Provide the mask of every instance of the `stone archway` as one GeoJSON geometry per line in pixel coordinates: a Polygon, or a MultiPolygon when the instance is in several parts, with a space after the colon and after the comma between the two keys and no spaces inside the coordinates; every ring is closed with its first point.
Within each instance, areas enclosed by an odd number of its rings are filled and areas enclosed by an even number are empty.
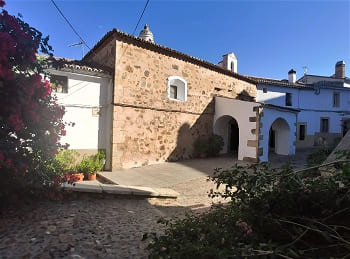
{"type": "Polygon", "coordinates": [[[282,155],[289,155],[290,151],[290,128],[286,120],[285,120],[281,118],[277,118],[271,125],[269,133],[269,149],[270,153],[272,151],[277,154],[282,155]]]}
{"type": "Polygon", "coordinates": [[[216,121],[214,127],[214,134],[220,135],[223,139],[224,141],[224,145],[222,150],[221,151],[222,154],[233,154],[236,156],[238,155],[239,147],[239,126],[237,120],[231,116],[227,115],[226,115],[219,117],[216,121]]]}

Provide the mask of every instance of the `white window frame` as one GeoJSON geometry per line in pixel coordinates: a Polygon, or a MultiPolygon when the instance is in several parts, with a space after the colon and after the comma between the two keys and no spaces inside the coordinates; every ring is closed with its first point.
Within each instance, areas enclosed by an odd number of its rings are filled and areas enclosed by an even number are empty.
{"type": "Polygon", "coordinates": [[[181,77],[177,76],[170,76],[169,78],[168,76],[167,90],[167,94],[169,99],[173,101],[178,101],[183,102],[187,101],[187,81],[181,77]],[[178,98],[176,99],[170,97],[170,85],[173,85],[177,87],[177,94],[178,98]],[[177,80],[181,81],[184,85],[177,85],[171,82],[175,81],[173,80],[177,80]],[[183,99],[179,99],[179,95],[180,91],[183,91],[184,93],[183,99]]]}

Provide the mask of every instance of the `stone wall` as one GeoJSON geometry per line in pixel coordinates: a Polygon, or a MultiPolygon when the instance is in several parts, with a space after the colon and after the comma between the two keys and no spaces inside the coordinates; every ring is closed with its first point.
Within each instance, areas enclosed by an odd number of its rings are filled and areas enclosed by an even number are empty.
{"type": "MultiPolygon", "coordinates": [[[[248,95],[256,97],[256,85],[236,78],[232,76],[205,68],[193,62],[182,60],[173,56],[164,54],[164,51],[157,51],[157,47],[147,47],[121,41],[117,39],[115,43],[115,65],[112,152],[113,169],[135,167],[150,164],[191,158],[193,154],[193,142],[200,136],[209,136],[213,131],[214,96],[218,95],[235,98],[239,95],[244,96],[248,95]],[[167,79],[171,76],[179,76],[186,80],[188,85],[187,102],[169,100],[167,92],[167,79]]],[[[108,49],[103,52],[108,53],[108,49]]]]}

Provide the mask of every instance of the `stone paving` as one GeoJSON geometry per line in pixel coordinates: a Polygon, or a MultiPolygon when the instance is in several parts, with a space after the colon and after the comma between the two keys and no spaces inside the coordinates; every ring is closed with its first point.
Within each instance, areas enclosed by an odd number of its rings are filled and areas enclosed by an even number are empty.
{"type": "MultiPolygon", "coordinates": [[[[168,187],[180,194],[177,200],[169,199],[136,199],[107,196],[107,197],[83,195],[78,199],[53,202],[41,202],[18,210],[8,211],[0,217],[0,258],[129,258],[147,258],[147,242],[141,241],[143,234],[152,232],[161,233],[164,229],[164,225],[157,224],[158,218],[167,218],[180,217],[189,212],[201,213],[210,207],[212,201],[208,196],[208,191],[215,187],[213,183],[207,181],[207,177],[205,173],[194,179],[186,179],[182,181],[177,181],[168,187]]],[[[223,200],[214,200],[218,202],[223,200]]]]}
{"type": "Polygon", "coordinates": [[[164,206],[164,200],[162,206],[151,205],[146,199],[105,199],[86,198],[78,200],[59,202],[43,202],[23,212],[11,212],[0,217],[0,258],[119,258],[147,258],[147,253],[145,249],[147,242],[141,241],[143,234],[147,232],[154,232],[159,233],[163,227],[155,222],[161,217],[168,217],[181,214],[185,209],[174,206],[164,206]]]}
{"type": "Polygon", "coordinates": [[[178,200],[168,199],[127,199],[110,197],[106,198],[100,198],[88,196],[69,201],[53,202],[42,202],[21,211],[8,212],[0,217],[0,258],[126,258],[147,258],[147,242],[141,241],[143,234],[153,232],[160,233],[165,229],[163,225],[157,224],[158,218],[167,218],[180,217],[192,210],[199,213],[208,208],[212,201],[207,195],[208,191],[215,186],[211,182],[206,182],[206,176],[202,178],[179,184],[171,187],[180,193],[178,200]]]}

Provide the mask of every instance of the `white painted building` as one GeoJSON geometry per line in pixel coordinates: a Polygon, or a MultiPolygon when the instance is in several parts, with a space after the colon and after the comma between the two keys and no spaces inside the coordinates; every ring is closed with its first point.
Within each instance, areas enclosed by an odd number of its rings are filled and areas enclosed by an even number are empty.
{"type": "Polygon", "coordinates": [[[329,77],[310,75],[305,75],[296,81],[295,70],[289,71],[289,80],[279,80],[254,77],[249,77],[257,81],[257,101],[262,103],[260,121],[262,125],[260,129],[259,156],[259,161],[268,161],[268,156],[269,152],[273,151],[278,154],[286,155],[290,155],[295,153],[297,149],[323,145],[332,146],[336,144],[350,127],[350,79],[345,77],[345,62],[337,62],[335,74],[329,77]],[[285,125],[276,125],[277,120],[285,125]],[[284,145],[283,150],[280,150],[280,145],[284,145]],[[280,137],[282,133],[285,137],[280,137]],[[339,69],[339,65],[343,68],[339,69]]]}
{"type": "Polygon", "coordinates": [[[109,169],[111,164],[110,158],[111,146],[112,112],[112,95],[113,83],[111,75],[103,70],[75,64],[74,62],[66,62],[59,69],[51,68],[45,70],[49,75],[50,84],[54,86],[53,91],[57,98],[57,103],[65,107],[65,114],[63,119],[66,124],[66,135],[61,138],[61,144],[69,143],[69,149],[76,150],[83,155],[95,154],[98,150],[102,150],[106,152],[106,162],[105,169],[109,169]]]}
{"type": "Polygon", "coordinates": [[[239,160],[247,160],[244,158],[250,158],[257,159],[257,141],[255,132],[256,126],[256,114],[255,107],[258,105],[254,102],[251,102],[217,96],[215,100],[214,128],[213,133],[222,136],[224,141],[224,145],[221,151],[222,154],[227,153],[232,153],[237,156],[239,160]]]}

